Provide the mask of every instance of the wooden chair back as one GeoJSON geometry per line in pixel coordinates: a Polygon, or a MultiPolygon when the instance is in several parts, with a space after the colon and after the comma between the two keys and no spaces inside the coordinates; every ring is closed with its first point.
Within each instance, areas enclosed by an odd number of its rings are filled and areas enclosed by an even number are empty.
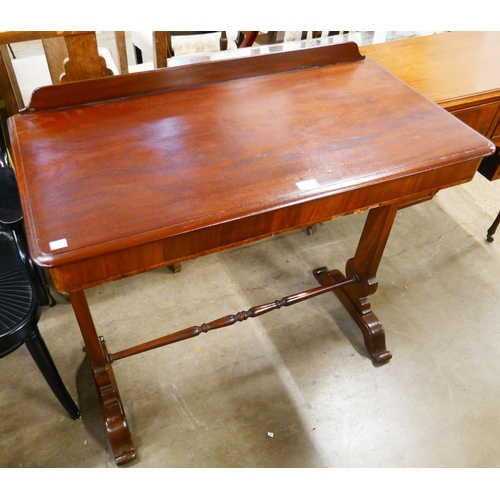
{"type": "MultiPolygon", "coordinates": [[[[160,68],[167,67],[167,60],[175,55],[172,45],[172,37],[177,36],[199,35],[203,34],[218,33],[218,31],[153,31],[153,50],[154,68],[160,68]]],[[[236,41],[236,47],[241,48],[251,46],[255,40],[259,32],[255,31],[249,31],[247,32],[239,32],[236,41]]],[[[220,31],[221,35],[219,45],[221,50],[227,50],[228,42],[226,31],[220,31]]]]}
{"type": "MultiPolygon", "coordinates": [[[[346,34],[350,32],[348,31],[328,31],[327,34],[328,37],[337,35],[342,34],[346,34]]],[[[323,31],[311,31],[311,38],[315,39],[316,38],[321,38],[323,35],[323,31]]],[[[307,31],[302,31],[301,34],[301,40],[306,40],[309,32],[307,31]]]]}
{"type": "MultiPolygon", "coordinates": [[[[7,46],[18,42],[41,40],[51,79],[53,84],[97,78],[114,74],[112,70],[106,66],[106,60],[99,54],[96,31],[5,31],[0,33],[0,91],[8,116],[15,114],[29,103],[24,102],[12,60],[12,55],[7,46]]],[[[128,72],[128,65],[125,41],[125,32],[114,32],[118,59],[118,72],[123,74],[128,72]]]]}

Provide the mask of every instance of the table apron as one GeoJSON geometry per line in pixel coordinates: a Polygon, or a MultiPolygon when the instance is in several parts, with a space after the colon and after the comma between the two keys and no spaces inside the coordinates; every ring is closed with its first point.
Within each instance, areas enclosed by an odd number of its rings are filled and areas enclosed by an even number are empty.
{"type": "Polygon", "coordinates": [[[285,232],[325,222],[337,217],[367,210],[374,207],[396,203],[402,208],[431,199],[437,191],[443,188],[470,181],[476,172],[480,159],[434,169],[421,173],[391,180],[378,185],[376,190],[373,186],[368,186],[352,191],[345,192],[268,212],[262,213],[161,239],[144,243],[88,258],[50,268],[52,279],[58,291],[65,293],[84,289],[218,251],[241,245],[285,232]]]}

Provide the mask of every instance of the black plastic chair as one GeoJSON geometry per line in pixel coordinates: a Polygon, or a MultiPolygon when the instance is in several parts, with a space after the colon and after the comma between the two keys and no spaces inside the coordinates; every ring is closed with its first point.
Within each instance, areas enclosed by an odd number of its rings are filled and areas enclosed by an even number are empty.
{"type": "Polygon", "coordinates": [[[43,271],[34,264],[29,255],[24,232],[21,205],[14,170],[9,166],[2,129],[0,127],[0,358],[6,356],[25,344],[32,357],[55,395],[74,420],[79,419],[82,414],[67,391],[38,328],[38,322],[43,308],[54,305],[55,301],[51,294],[43,271]]]}

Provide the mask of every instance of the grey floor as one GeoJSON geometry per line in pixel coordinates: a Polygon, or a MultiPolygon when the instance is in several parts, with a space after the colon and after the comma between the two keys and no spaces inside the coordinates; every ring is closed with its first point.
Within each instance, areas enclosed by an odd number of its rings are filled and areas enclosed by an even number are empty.
{"type": "MultiPolygon", "coordinates": [[[[167,467],[331,467],[500,467],[500,279],[500,233],[494,243],[485,242],[485,232],[500,209],[500,183],[490,183],[478,174],[471,183],[442,191],[431,201],[400,211],[379,270],[379,289],[370,302],[385,328],[392,361],[376,369],[366,355],[360,332],[332,293],[174,345],[116,362],[115,371],[139,458],[127,467],[138,468],[167,467]]],[[[174,274],[165,268],[92,289],[87,294],[98,330],[113,351],[316,286],[310,271],[321,266],[342,269],[346,260],[352,257],[366,214],[356,214],[316,226],[312,236],[298,231],[184,263],[182,273],[174,274]]],[[[70,305],[59,297],[57,306],[44,312],[39,327],[69,390],[84,414],[80,421],[72,421],[53,396],[24,347],[0,361],[0,467],[64,467],[95,468],[116,467],[109,448],[79,330],[70,305]]]]}
{"type": "MultiPolygon", "coordinates": [[[[379,272],[379,289],[372,299],[373,308],[385,326],[392,361],[376,369],[366,355],[359,331],[332,293],[174,345],[116,362],[115,371],[139,456],[132,467],[500,467],[500,363],[500,313],[499,294],[500,242],[486,243],[484,234],[494,215],[494,202],[489,212],[483,209],[475,184],[496,189],[478,176],[468,185],[441,191],[434,200],[399,212],[379,272]]],[[[365,215],[354,214],[316,227],[312,237],[299,231],[184,263],[181,274],[158,270],[89,290],[87,294],[99,333],[104,336],[111,351],[260,304],[317,285],[309,271],[323,265],[340,268],[353,253],[365,215]]],[[[73,422],[58,404],[23,347],[0,362],[0,467],[115,467],[105,433],[79,331],[70,305],[61,298],[57,306],[44,312],[39,326],[68,388],[83,412],[83,419],[73,422]]]]}

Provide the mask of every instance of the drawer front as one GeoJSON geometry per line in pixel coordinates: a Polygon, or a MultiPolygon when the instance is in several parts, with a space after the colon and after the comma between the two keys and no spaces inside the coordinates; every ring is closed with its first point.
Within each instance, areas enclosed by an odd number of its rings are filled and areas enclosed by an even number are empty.
{"type": "MultiPolygon", "coordinates": [[[[499,101],[494,103],[490,103],[454,111],[451,113],[455,116],[475,130],[483,135],[488,137],[488,132],[492,126],[494,120],[500,105],[499,101]]],[[[498,126],[496,132],[500,133],[498,126]]]]}
{"type": "Polygon", "coordinates": [[[498,146],[500,146],[500,113],[498,113],[497,116],[497,120],[498,120],[495,128],[492,134],[492,141],[498,146]]]}

